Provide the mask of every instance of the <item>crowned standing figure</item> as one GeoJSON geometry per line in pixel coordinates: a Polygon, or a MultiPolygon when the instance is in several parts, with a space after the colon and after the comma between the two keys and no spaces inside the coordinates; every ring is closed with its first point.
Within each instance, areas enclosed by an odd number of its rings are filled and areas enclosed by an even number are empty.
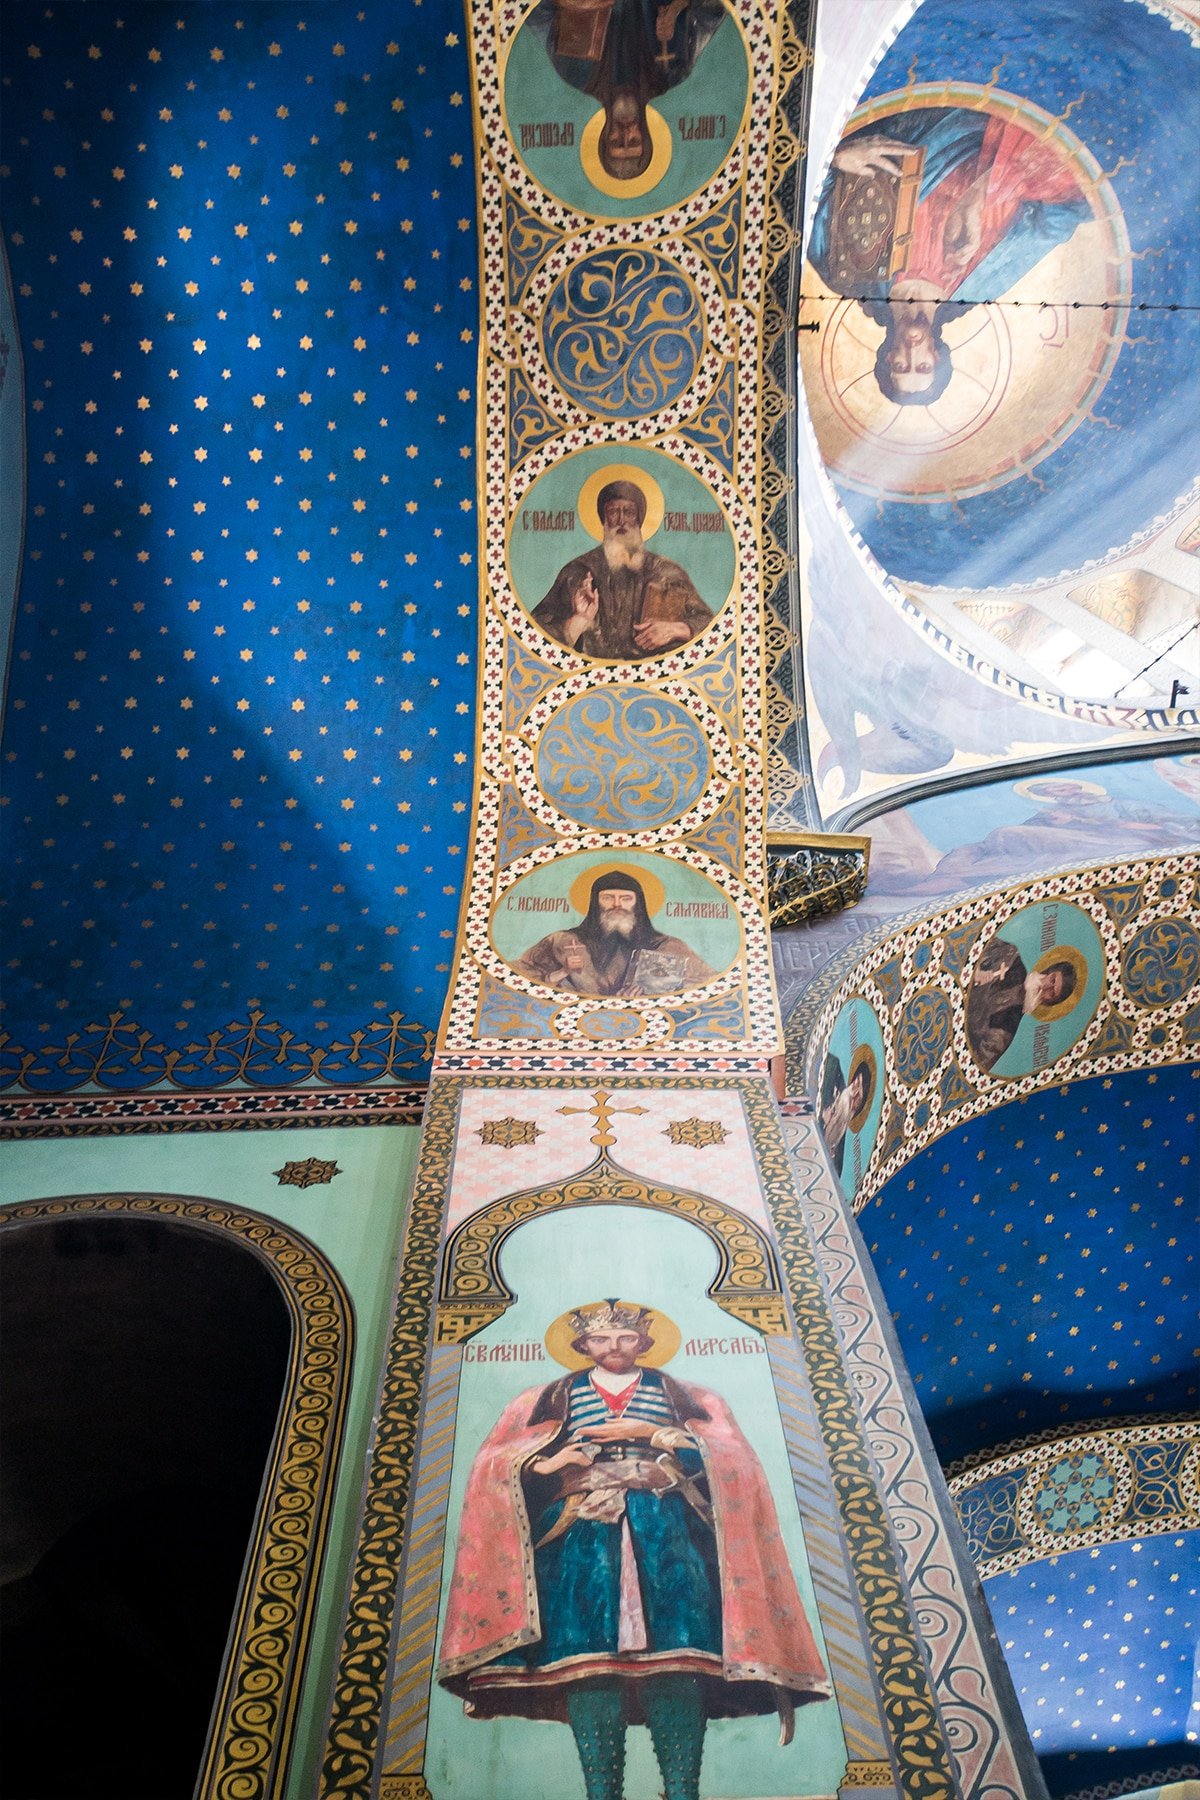
{"type": "Polygon", "coordinates": [[[830,1696],[830,1685],[801,1602],[764,1472],[726,1403],[712,1391],[678,1381],[653,1366],[653,1310],[609,1298],[569,1314],[573,1352],[588,1364],[510,1402],[475,1457],[467,1483],[437,1676],[476,1719],[510,1716],[570,1723],[582,1765],[587,1800],[621,1800],[627,1725],[647,1724],[663,1779],[665,1800],[699,1800],[703,1744],[708,1719],[778,1712],[783,1743],[792,1741],[795,1706],[830,1696]]]}

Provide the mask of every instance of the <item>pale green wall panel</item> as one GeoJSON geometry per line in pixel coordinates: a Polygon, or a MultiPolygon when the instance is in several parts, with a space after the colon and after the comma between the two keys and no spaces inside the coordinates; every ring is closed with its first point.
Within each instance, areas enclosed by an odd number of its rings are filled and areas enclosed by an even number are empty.
{"type": "Polygon", "coordinates": [[[399,1239],[410,1192],[420,1133],[408,1125],[173,1134],[103,1138],[44,1139],[0,1145],[0,1195],[5,1206],[54,1197],[102,1192],[167,1193],[227,1202],[264,1214],[302,1233],[331,1260],[354,1305],[356,1344],[346,1432],[287,1789],[287,1800],[299,1800],[313,1791],[331,1668],[358,1511],[363,1469],[379,1377],[399,1239]],[[339,1171],[330,1183],[303,1189],[279,1184],[275,1172],[291,1161],[336,1161],[339,1171]]]}

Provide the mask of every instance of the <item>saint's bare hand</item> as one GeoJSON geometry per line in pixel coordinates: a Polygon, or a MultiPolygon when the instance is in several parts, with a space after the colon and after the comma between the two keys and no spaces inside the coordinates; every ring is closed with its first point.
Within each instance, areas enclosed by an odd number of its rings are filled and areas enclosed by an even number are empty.
{"type": "Polygon", "coordinates": [[[878,136],[840,145],[833,158],[834,167],[844,172],[861,176],[877,173],[897,177],[902,171],[901,159],[910,146],[900,141],[878,136]]]}
{"type": "Polygon", "coordinates": [[[692,636],[689,628],[683,621],[657,620],[645,620],[634,626],[633,635],[638,648],[643,651],[662,650],[674,644],[686,642],[692,636]]]}
{"type": "Polygon", "coordinates": [[[554,1473],[565,1467],[591,1467],[592,1459],[585,1451],[568,1446],[552,1456],[535,1459],[531,1466],[534,1473],[545,1476],[554,1473]]]}
{"type": "Polygon", "coordinates": [[[590,622],[595,619],[599,608],[599,595],[590,570],[572,593],[572,604],[574,613],[590,622]]]}

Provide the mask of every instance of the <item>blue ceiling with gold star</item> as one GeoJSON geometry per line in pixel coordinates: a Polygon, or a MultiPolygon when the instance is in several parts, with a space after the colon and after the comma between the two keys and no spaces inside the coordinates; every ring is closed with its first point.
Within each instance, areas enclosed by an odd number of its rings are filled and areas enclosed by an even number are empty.
{"type": "Polygon", "coordinates": [[[1195,1320],[1197,1312],[1196,1166],[1200,1161],[1200,1067],[1174,1067],[1080,1082],[1010,1103],[933,1142],[885,1185],[859,1218],[934,1445],[943,1463],[1070,1424],[1191,1410],[1196,1404],[1195,1320]]]}
{"type": "MultiPolygon", "coordinates": [[[[987,1465],[1018,1442],[1191,1413],[1196,1407],[1196,1167],[1200,1157],[1200,1067],[1170,1067],[1078,1082],[1010,1103],[935,1141],[886,1184],[859,1217],[921,1408],[943,1464],[987,1465]]],[[[1198,1533],[1157,1530],[1149,1510],[1106,1543],[1049,1554],[1030,1551],[1015,1567],[985,1575],[984,1590],[1048,1789],[1054,1798],[1129,1792],[1197,1773],[1192,1657],[1198,1628],[1198,1533]]],[[[977,1539],[979,1520],[963,1520],[977,1539]]]]}
{"type": "Polygon", "coordinates": [[[1200,1634],[1200,1532],[1188,1532],[1135,1539],[1054,1557],[986,1581],[985,1590],[1029,1731],[1051,1794],[1058,1797],[1090,1791],[1127,1792],[1196,1771],[1195,1733],[1200,1721],[1193,1700],[1193,1650],[1200,1634]]]}
{"type": "Polygon", "coordinates": [[[446,989],[468,842],[473,754],[477,585],[474,492],[477,247],[469,76],[456,10],[429,3],[283,6],[8,6],[3,146],[5,230],[25,372],[28,469],[24,553],[5,716],[5,1077],[36,1089],[421,1080],[446,989]]]}

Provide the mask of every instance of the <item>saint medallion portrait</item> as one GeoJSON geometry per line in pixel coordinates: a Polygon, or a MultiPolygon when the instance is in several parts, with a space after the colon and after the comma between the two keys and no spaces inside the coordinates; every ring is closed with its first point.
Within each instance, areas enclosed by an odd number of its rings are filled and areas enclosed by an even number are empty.
{"type": "Polygon", "coordinates": [[[835,1021],[821,1071],[816,1120],[826,1149],[847,1195],[851,1198],[860,1185],[871,1156],[882,1115],[882,1075],[885,1059],[882,1031],[872,1006],[857,995],[843,1006],[835,1021]]]}
{"type": "Polygon", "coordinates": [[[509,530],[509,563],[514,591],[537,625],[554,641],[589,659],[632,663],[677,651],[706,629],[731,595],[736,583],[737,557],[728,517],[704,482],[675,459],[660,452],[622,446],[620,462],[609,445],[566,457],[535,482],[514,514],[509,530]]]}
{"type": "Polygon", "coordinates": [[[498,899],[492,915],[491,936],[496,950],[518,974],[565,996],[644,998],[678,994],[722,975],[741,949],[741,931],[734,905],[711,881],[688,867],[653,853],[600,851],[563,857],[518,880],[498,899]]]}
{"type": "Polygon", "coordinates": [[[807,248],[811,301],[803,316],[820,320],[821,330],[801,342],[809,397],[823,455],[832,472],[852,486],[909,503],[963,497],[1012,481],[1051,452],[1088,416],[1120,355],[1131,274],[1128,239],[1120,209],[1094,157],[1063,122],[1018,96],[961,83],[940,83],[880,96],[850,117],[818,201],[807,248]],[[1014,305],[1066,290],[1107,301],[1068,321],[1062,308],[1014,305]]]}
{"type": "Polygon", "coordinates": [[[966,1036],[971,1053],[979,1067],[989,1074],[1010,1079],[1033,1073],[1056,1060],[1077,1042],[1095,1015],[1104,984],[1103,948],[1098,929],[1086,912],[1070,903],[1054,901],[1021,909],[987,940],[969,982],[966,1007],[966,1036]]]}
{"type": "Polygon", "coordinates": [[[534,179],[561,202],[594,216],[627,218],[675,206],[713,179],[741,130],[749,98],[749,63],[740,28],[721,0],[540,0],[519,28],[508,51],[504,79],[507,123],[515,148],[534,179]]]}

